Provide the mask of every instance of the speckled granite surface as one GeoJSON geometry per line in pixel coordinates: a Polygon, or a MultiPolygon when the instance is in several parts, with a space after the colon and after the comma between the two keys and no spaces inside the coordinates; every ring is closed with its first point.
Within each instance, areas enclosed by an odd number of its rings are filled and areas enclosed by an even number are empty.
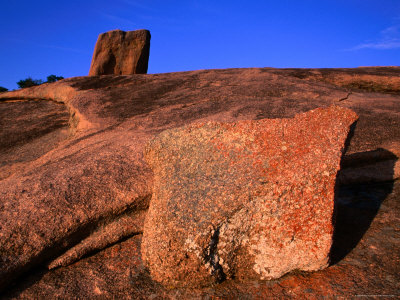
{"type": "Polygon", "coordinates": [[[154,171],[154,183],[153,194],[144,227],[142,253],[154,279],[168,286],[201,286],[221,281],[227,278],[235,278],[244,280],[277,278],[293,270],[316,270],[326,267],[329,261],[329,253],[332,243],[335,182],[346,138],[351,126],[357,119],[357,115],[349,109],[335,106],[323,109],[317,109],[297,115],[291,119],[267,119],[229,123],[208,122],[165,131],[146,146],[145,158],[154,171]]]}
{"type": "Polygon", "coordinates": [[[400,253],[396,250],[400,248],[400,162],[400,67],[373,67],[349,69],[282,69],[264,68],[209,70],[147,75],[79,77],[0,94],[1,134],[9,132],[23,144],[12,144],[10,148],[0,147],[0,161],[13,162],[3,155],[23,153],[17,164],[12,163],[0,169],[0,245],[1,260],[8,257],[13,261],[0,264],[0,297],[17,299],[58,298],[195,299],[240,299],[345,297],[395,297],[400,295],[400,253]],[[125,225],[126,217],[133,218],[140,212],[146,213],[153,184],[152,172],[142,158],[143,146],[158,132],[198,122],[226,122],[279,118],[291,118],[296,114],[334,104],[352,109],[360,116],[349,146],[342,160],[336,201],[338,214],[331,253],[332,263],[328,268],[314,272],[292,272],[278,279],[242,281],[234,279],[204,288],[166,288],[152,280],[142,262],[141,251],[141,234],[128,237],[143,228],[132,229],[125,225]],[[41,130],[59,119],[41,119],[42,109],[30,102],[39,100],[64,103],[70,119],[67,135],[63,128],[44,136],[28,140],[30,129],[41,130]],[[68,256],[71,251],[82,257],[77,263],[50,270],[46,267],[51,262],[68,256]],[[34,120],[35,128],[18,124],[34,120]]]}

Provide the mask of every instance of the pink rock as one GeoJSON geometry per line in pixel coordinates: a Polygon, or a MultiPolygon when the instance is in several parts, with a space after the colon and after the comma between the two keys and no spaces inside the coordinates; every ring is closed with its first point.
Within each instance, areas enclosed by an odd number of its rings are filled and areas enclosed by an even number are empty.
{"type": "Polygon", "coordinates": [[[119,30],[114,30],[103,33],[99,35],[94,51],[90,69],[88,76],[113,74],[118,75],[143,74],[147,74],[150,46],[150,42],[151,36],[149,31],[142,29],[143,30],[129,31],[127,32],[119,30]]]}
{"type": "Polygon", "coordinates": [[[321,108],[297,115],[291,119],[266,119],[255,121],[240,121],[232,123],[207,122],[164,131],[147,145],[145,156],[154,173],[153,195],[144,227],[142,254],[153,278],[167,286],[204,286],[227,278],[248,279],[274,279],[296,269],[310,271],[325,268],[328,264],[333,232],[332,226],[336,178],[344,146],[350,127],[357,119],[357,115],[349,109],[335,106],[321,108]]]}

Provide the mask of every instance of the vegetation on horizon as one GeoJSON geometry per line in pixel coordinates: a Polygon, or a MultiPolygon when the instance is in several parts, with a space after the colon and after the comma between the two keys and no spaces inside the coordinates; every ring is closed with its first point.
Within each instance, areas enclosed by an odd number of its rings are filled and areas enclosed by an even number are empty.
{"type": "Polygon", "coordinates": [[[47,80],[48,81],[44,82],[40,79],[32,79],[31,77],[18,81],[17,84],[19,88],[24,88],[41,85],[41,84],[46,83],[52,83],[62,79],[64,79],[65,78],[61,76],[57,76],[52,74],[52,75],[47,76],[47,80]]]}
{"type": "Polygon", "coordinates": [[[27,78],[19,81],[18,80],[17,84],[19,88],[25,88],[39,85],[43,83],[43,81],[39,79],[33,79],[30,77],[27,78]]]}
{"type": "Polygon", "coordinates": [[[4,87],[0,86],[0,92],[4,92],[8,91],[8,89],[4,87]]]}
{"type": "Polygon", "coordinates": [[[52,83],[57,81],[60,80],[64,79],[64,77],[60,76],[53,75],[49,75],[48,77],[47,75],[47,83],[52,83]]]}

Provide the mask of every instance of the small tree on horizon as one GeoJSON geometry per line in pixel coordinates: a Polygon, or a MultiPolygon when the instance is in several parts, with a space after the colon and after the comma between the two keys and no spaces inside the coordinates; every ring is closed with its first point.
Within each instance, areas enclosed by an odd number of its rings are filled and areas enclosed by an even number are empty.
{"type": "Polygon", "coordinates": [[[33,79],[30,77],[27,78],[23,80],[18,81],[17,84],[19,87],[20,88],[25,88],[39,85],[43,83],[43,81],[39,79],[33,79]]]}
{"type": "Polygon", "coordinates": [[[0,86],[0,92],[4,92],[8,91],[8,89],[4,87],[0,86]]]}
{"type": "Polygon", "coordinates": [[[65,78],[61,76],[57,76],[52,74],[52,75],[47,76],[47,83],[52,83],[57,81],[60,80],[64,79],[65,78]]]}

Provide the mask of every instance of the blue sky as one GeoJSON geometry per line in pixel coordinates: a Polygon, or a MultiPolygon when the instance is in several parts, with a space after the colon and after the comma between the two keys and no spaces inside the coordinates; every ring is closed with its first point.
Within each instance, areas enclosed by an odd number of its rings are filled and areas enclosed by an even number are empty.
{"type": "Polygon", "coordinates": [[[13,1],[2,1],[0,12],[0,85],[10,89],[17,88],[16,82],[29,76],[35,79],[45,79],[50,73],[67,77],[87,75],[98,34],[115,29],[128,30],[149,29],[152,35],[149,66],[149,73],[159,73],[202,69],[244,67],[344,67],[400,65],[400,0],[266,0],[262,1],[208,0],[165,1],[161,0],[93,0],[13,1]]]}

